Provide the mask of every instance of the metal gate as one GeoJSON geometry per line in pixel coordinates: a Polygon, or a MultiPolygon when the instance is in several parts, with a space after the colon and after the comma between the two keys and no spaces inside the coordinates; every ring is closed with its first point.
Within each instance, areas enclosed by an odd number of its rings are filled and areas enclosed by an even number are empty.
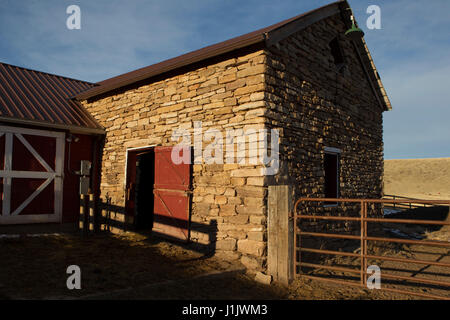
{"type": "Polygon", "coordinates": [[[2,181],[1,188],[2,195],[1,202],[0,224],[15,224],[61,222],[62,213],[64,141],[65,133],[4,126],[0,126],[0,177],[2,181]]]}
{"type": "MultiPolygon", "coordinates": [[[[368,224],[401,224],[445,226],[450,225],[449,218],[445,221],[406,219],[399,219],[380,217],[369,217],[368,208],[377,206],[378,210],[387,204],[401,206],[408,202],[424,205],[441,205],[448,206],[450,201],[391,199],[339,199],[317,198],[302,198],[296,201],[294,209],[294,268],[295,276],[300,276],[305,278],[366,288],[368,275],[367,268],[369,261],[390,261],[408,264],[443,267],[450,271],[450,263],[439,260],[433,261],[421,259],[403,258],[377,254],[368,252],[368,242],[388,243],[425,246],[429,247],[450,248],[450,241],[422,240],[415,240],[393,237],[391,238],[368,234],[368,224]],[[359,252],[349,252],[340,248],[336,250],[327,250],[322,247],[314,248],[306,245],[306,239],[330,239],[351,240],[359,242],[359,252]],[[329,256],[352,257],[359,261],[359,268],[351,268],[333,265],[317,263],[312,263],[304,258],[304,254],[316,254],[322,256],[329,256]],[[352,223],[358,226],[359,230],[351,232],[325,232],[321,229],[312,231],[302,228],[302,222],[306,221],[332,223],[352,223]],[[334,275],[323,276],[311,275],[302,271],[305,267],[314,270],[327,270],[334,275]],[[325,212],[330,211],[330,202],[336,208],[343,208],[338,215],[317,214],[317,211],[325,212]],[[359,206],[359,214],[349,216],[348,206],[352,207],[359,206]],[[353,279],[355,274],[360,281],[353,279]]],[[[446,281],[442,278],[416,277],[420,272],[411,276],[407,276],[381,271],[381,278],[403,282],[431,285],[442,287],[446,292],[442,295],[429,294],[422,292],[416,292],[383,285],[381,289],[397,293],[413,295],[429,298],[444,299],[450,299],[450,281],[446,281]]],[[[450,278],[450,272],[445,277],[450,278]]],[[[310,240],[309,244],[316,242],[310,240]]]]}

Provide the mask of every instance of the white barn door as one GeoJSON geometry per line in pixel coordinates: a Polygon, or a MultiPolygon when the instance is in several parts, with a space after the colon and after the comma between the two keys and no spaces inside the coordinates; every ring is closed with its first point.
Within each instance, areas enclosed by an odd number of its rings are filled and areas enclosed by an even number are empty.
{"type": "Polygon", "coordinates": [[[62,209],[64,157],[65,133],[14,127],[0,126],[0,162],[1,200],[0,224],[17,224],[38,223],[61,222],[62,214],[62,209]]]}

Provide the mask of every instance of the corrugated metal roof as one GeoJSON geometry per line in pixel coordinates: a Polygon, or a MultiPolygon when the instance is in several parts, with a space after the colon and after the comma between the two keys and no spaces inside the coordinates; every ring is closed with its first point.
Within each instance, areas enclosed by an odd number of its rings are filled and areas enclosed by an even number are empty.
{"type": "Polygon", "coordinates": [[[95,86],[95,84],[11,65],[4,63],[0,63],[0,121],[13,122],[17,122],[27,124],[72,129],[79,129],[86,132],[99,133],[103,132],[102,128],[93,118],[80,103],[71,99],[74,96],[95,86]]]}

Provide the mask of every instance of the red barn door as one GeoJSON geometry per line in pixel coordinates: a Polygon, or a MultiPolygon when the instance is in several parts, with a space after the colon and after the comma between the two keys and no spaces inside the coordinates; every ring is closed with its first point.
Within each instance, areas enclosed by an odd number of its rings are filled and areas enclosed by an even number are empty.
{"type": "Polygon", "coordinates": [[[64,133],[5,126],[0,126],[0,163],[1,201],[0,224],[14,224],[60,222],[62,211],[62,193],[64,150],[64,133]]]}
{"type": "MultiPolygon", "coordinates": [[[[189,241],[189,217],[190,195],[189,191],[190,183],[190,173],[191,169],[190,164],[176,164],[171,160],[171,155],[173,147],[155,147],[155,173],[154,196],[154,216],[153,231],[179,239],[189,241]]],[[[190,149],[185,150],[190,153],[190,149]]]]}

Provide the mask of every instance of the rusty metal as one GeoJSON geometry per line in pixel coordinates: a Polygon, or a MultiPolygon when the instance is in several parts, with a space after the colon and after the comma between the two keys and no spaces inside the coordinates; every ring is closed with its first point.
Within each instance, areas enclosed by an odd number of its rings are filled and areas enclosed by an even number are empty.
{"type": "MultiPolygon", "coordinates": [[[[403,294],[406,295],[410,295],[439,300],[442,299],[446,300],[450,300],[450,298],[431,294],[428,294],[410,291],[399,289],[384,287],[383,290],[385,291],[403,294]]],[[[322,281],[337,284],[343,285],[347,285],[362,288],[366,288],[365,286],[360,284],[359,282],[351,281],[347,281],[335,279],[326,278],[322,277],[307,275],[302,275],[302,277],[308,279],[322,281]]]]}
{"type": "MultiPolygon", "coordinates": [[[[403,203],[406,201],[402,200],[378,199],[369,199],[363,198],[365,199],[351,198],[301,198],[296,201],[294,208],[295,212],[298,205],[302,202],[310,201],[311,202],[327,202],[350,203],[361,203],[361,201],[373,203],[378,203],[382,204],[389,203],[403,203]]],[[[430,204],[437,204],[446,205],[446,206],[450,205],[450,200],[415,200],[415,203],[430,204]]]]}
{"type": "MultiPolygon", "coordinates": [[[[401,262],[408,263],[421,264],[439,266],[446,267],[450,267],[450,263],[432,261],[416,259],[408,259],[391,257],[365,254],[367,259],[381,260],[401,262]]],[[[330,250],[319,249],[305,248],[299,247],[298,250],[299,251],[324,254],[333,255],[345,256],[361,258],[361,254],[355,253],[338,251],[330,250]]]]}
{"type": "Polygon", "coordinates": [[[395,280],[402,280],[419,283],[436,285],[443,286],[449,286],[450,288],[450,282],[434,280],[427,279],[415,277],[407,276],[396,275],[385,273],[383,273],[382,277],[395,280]]]}
{"type": "Polygon", "coordinates": [[[322,265],[310,263],[306,263],[305,262],[301,263],[297,263],[297,265],[301,265],[301,266],[314,268],[330,270],[345,272],[360,274],[360,270],[356,269],[347,268],[343,267],[339,267],[326,265],[322,265]]]}
{"type": "MultiPolygon", "coordinates": [[[[332,270],[356,274],[359,274],[359,283],[333,279],[312,276],[303,274],[300,276],[312,279],[316,279],[335,283],[355,285],[361,287],[367,287],[367,270],[368,260],[374,259],[414,264],[420,264],[450,268],[450,263],[435,261],[431,261],[416,259],[408,259],[368,254],[368,241],[379,241],[442,247],[450,247],[450,242],[445,241],[423,240],[414,240],[368,236],[368,222],[375,223],[393,223],[443,225],[441,226],[450,225],[449,221],[423,220],[402,219],[368,218],[368,204],[373,203],[383,204],[388,203],[405,203],[405,200],[397,199],[345,199],[323,198],[302,198],[297,200],[294,206],[294,232],[295,236],[294,257],[300,256],[301,252],[306,252],[329,255],[347,256],[352,257],[359,258],[360,262],[360,269],[355,269],[310,263],[294,259],[294,269],[297,275],[302,266],[311,268],[332,270]],[[298,205],[303,202],[316,202],[323,203],[327,202],[340,203],[358,203],[360,206],[360,217],[353,217],[314,215],[299,214],[298,205]],[[298,219],[316,220],[347,221],[359,221],[360,225],[360,234],[356,235],[318,232],[307,232],[298,228],[298,219]],[[360,253],[355,253],[321,249],[307,248],[297,245],[304,236],[309,237],[336,238],[339,239],[360,240],[360,253]]],[[[413,276],[403,276],[383,273],[382,276],[388,279],[406,281],[418,283],[450,287],[450,282],[420,278],[413,276]]],[[[382,287],[383,290],[429,298],[438,299],[450,299],[450,298],[426,293],[420,293],[387,287],[382,287]]],[[[450,206],[450,201],[445,200],[429,200],[411,199],[414,203],[418,203],[430,205],[436,204],[450,206]]]]}
{"type": "Polygon", "coordinates": [[[362,263],[361,262],[363,273],[363,284],[367,286],[367,277],[366,279],[365,274],[367,267],[367,257],[366,259],[367,253],[367,223],[365,219],[367,218],[367,202],[362,202],[363,209],[362,212],[361,221],[363,234],[362,235],[363,242],[363,246],[360,251],[361,251],[361,255],[362,263]]]}
{"type": "Polygon", "coordinates": [[[365,221],[369,222],[373,222],[394,223],[415,224],[437,225],[450,225],[450,222],[431,220],[420,220],[400,219],[393,219],[389,218],[387,222],[386,219],[382,218],[366,218],[365,221]]]}
{"type": "Polygon", "coordinates": [[[104,131],[103,129],[83,107],[77,102],[70,99],[71,96],[87,90],[95,86],[95,84],[15,66],[4,63],[0,63],[0,121],[7,122],[12,122],[28,125],[46,126],[64,129],[70,129],[81,128],[80,131],[90,131],[93,133],[100,133],[104,131]]]}
{"type": "Polygon", "coordinates": [[[301,254],[301,251],[296,250],[297,246],[297,239],[298,233],[296,232],[296,228],[297,229],[295,224],[297,219],[293,218],[294,222],[293,230],[294,236],[293,246],[294,250],[293,257],[293,261],[294,265],[293,266],[293,270],[294,274],[297,274],[297,261],[300,259],[297,259],[297,254],[299,258],[301,254]]]}
{"type": "MultiPolygon", "coordinates": [[[[387,220],[383,218],[366,218],[365,221],[370,222],[396,223],[414,224],[418,224],[441,225],[450,225],[450,222],[445,222],[433,220],[419,220],[397,219],[391,219],[387,220]]],[[[297,218],[307,219],[316,220],[314,219],[321,220],[327,220],[348,221],[361,221],[361,218],[357,217],[341,217],[327,216],[305,215],[297,215],[297,218]]]]}
{"type": "Polygon", "coordinates": [[[330,238],[347,239],[360,240],[361,238],[361,236],[352,235],[348,235],[334,234],[328,233],[310,232],[302,232],[302,235],[307,236],[313,236],[330,238]]]}
{"type": "Polygon", "coordinates": [[[300,247],[299,249],[298,247],[298,251],[301,251],[313,253],[318,253],[334,255],[346,256],[353,257],[360,257],[360,254],[347,252],[338,251],[330,250],[319,249],[305,248],[300,247]]]}
{"type": "Polygon", "coordinates": [[[297,218],[309,219],[314,220],[316,219],[321,220],[328,220],[347,221],[361,221],[361,218],[357,217],[343,217],[325,216],[306,215],[297,215],[297,218]]]}
{"type": "Polygon", "coordinates": [[[450,242],[438,241],[415,240],[401,239],[387,238],[379,237],[366,237],[367,240],[374,241],[392,242],[408,244],[426,245],[428,246],[449,247],[450,247],[450,242]]]}
{"type": "Polygon", "coordinates": [[[374,255],[367,255],[365,256],[369,259],[374,259],[392,261],[408,263],[419,264],[433,265],[435,266],[450,267],[450,263],[439,262],[433,261],[424,260],[416,259],[408,259],[391,257],[374,255]]]}
{"type": "MultiPolygon", "coordinates": [[[[397,206],[401,208],[405,208],[405,206],[409,208],[409,209],[416,208],[425,207],[430,206],[426,204],[420,205],[422,206],[417,205],[413,202],[405,202],[405,205],[401,204],[393,204],[393,207],[395,210],[397,206]]],[[[383,197],[383,199],[392,199],[394,200],[399,199],[403,199],[408,201],[419,200],[421,199],[407,197],[395,195],[385,194],[383,197]]]]}

